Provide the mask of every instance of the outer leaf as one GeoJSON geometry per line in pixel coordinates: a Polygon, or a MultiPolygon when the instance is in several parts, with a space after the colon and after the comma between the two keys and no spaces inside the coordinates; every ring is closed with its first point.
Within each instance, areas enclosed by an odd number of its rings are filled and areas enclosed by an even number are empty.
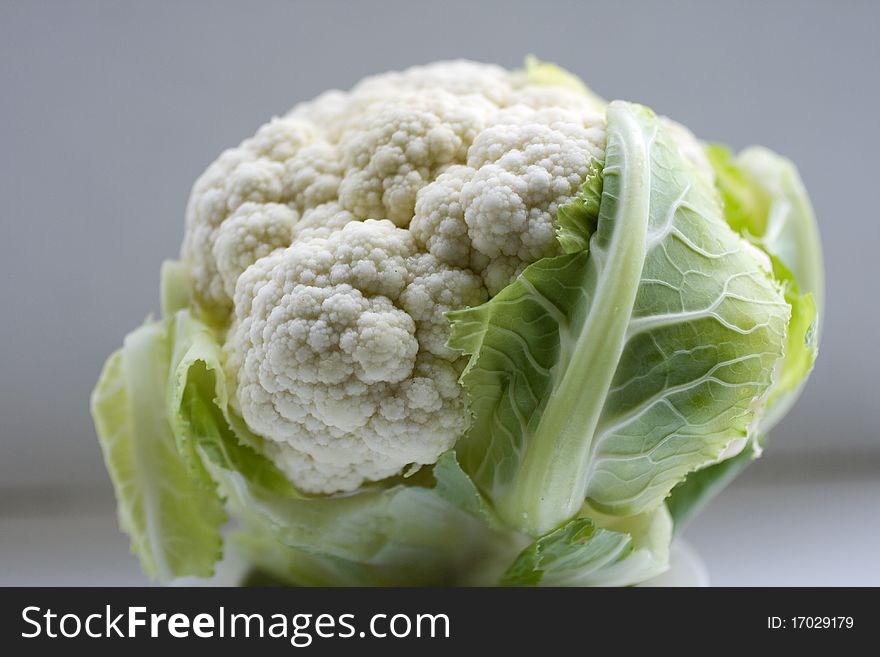
{"type": "MultiPolygon", "coordinates": [[[[776,379],[766,402],[766,411],[760,419],[759,430],[763,436],[782,418],[795,402],[814,364],[817,355],[824,289],[824,276],[818,231],[810,203],[793,163],[763,148],[748,148],[735,158],[726,147],[711,144],[706,150],[716,174],[716,184],[724,200],[725,218],[729,225],[770,255],[774,278],[783,286],[785,297],[792,310],[786,336],[784,359],[777,368],[776,379]]],[[[672,491],[668,504],[678,531],[722,489],[732,481],[761,452],[761,445],[753,441],[737,456],[694,473],[672,491]]]]}
{"type": "Polygon", "coordinates": [[[164,317],[170,317],[175,313],[192,305],[192,291],[189,268],[183,262],[167,260],[161,266],[161,276],[160,290],[162,313],[164,317]]]}
{"type": "Polygon", "coordinates": [[[725,199],[725,216],[734,229],[752,236],[758,245],[783,263],[802,294],[813,294],[820,316],[824,307],[824,270],[819,233],[812,206],[794,163],[768,149],[755,146],[745,149],[735,157],[723,146],[711,145],[706,149],[717,176],[717,184],[725,199]],[[741,200],[746,197],[761,198],[761,202],[745,205],[741,200]],[[733,177],[737,181],[735,187],[730,183],[733,177]]]}
{"type": "Polygon", "coordinates": [[[458,462],[454,451],[449,451],[440,456],[433,468],[433,474],[436,482],[433,489],[436,494],[467,513],[483,521],[492,528],[500,528],[501,524],[491,507],[468,476],[461,468],[458,462]]]}
{"type": "Polygon", "coordinates": [[[613,515],[633,515],[654,509],[687,473],[715,461],[732,441],[748,435],[757,410],[770,387],[773,368],[781,356],[791,308],[744,242],[725,224],[715,190],[682,156],[651,110],[615,100],[608,108],[608,141],[598,225],[588,251],[542,260],[527,268],[520,278],[483,306],[449,314],[454,326],[449,344],[472,356],[461,378],[468,392],[474,423],[457,447],[463,466],[507,522],[537,536],[575,515],[586,497],[592,507],[613,515]]]}
{"type": "Polygon", "coordinates": [[[768,215],[772,200],[764,188],[755,184],[754,180],[734,162],[732,153],[727,147],[719,144],[711,144],[705,147],[707,157],[715,172],[717,186],[722,196],[725,218],[732,229],[741,234],[762,235],[766,232],[768,215]]]}
{"type": "Polygon", "coordinates": [[[280,581],[293,584],[346,585],[410,585],[493,584],[526,540],[500,528],[496,518],[465,473],[459,468],[453,452],[446,452],[433,468],[434,486],[398,485],[388,489],[366,490],[353,495],[296,500],[269,493],[229,472],[220,475],[233,490],[232,498],[247,523],[248,530],[233,539],[261,569],[280,581]]]}
{"type": "Polygon", "coordinates": [[[273,533],[259,524],[253,524],[231,535],[230,540],[238,554],[247,559],[252,571],[241,584],[245,586],[283,585],[290,586],[374,586],[385,582],[380,573],[367,566],[349,561],[290,547],[278,541],[273,533]]]}
{"type": "Polygon", "coordinates": [[[785,351],[785,360],[781,366],[778,381],[768,401],[768,409],[762,421],[761,432],[768,432],[787,412],[798,398],[817,355],[824,301],[824,273],[819,234],[812,207],[796,168],[790,161],[761,146],[748,148],[734,158],[728,149],[717,145],[707,146],[707,153],[716,173],[716,183],[725,200],[725,216],[729,224],[767,253],[772,258],[774,275],[784,286],[786,299],[793,309],[785,351]]]}
{"type": "Polygon", "coordinates": [[[386,489],[365,490],[353,495],[299,499],[282,496],[249,483],[239,473],[212,467],[241,516],[283,545],[295,550],[289,553],[266,550],[283,560],[290,559],[291,573],[298,569],[298,558],[302,553],[328,559],[336,568],[345,565],[344,572],[358,571],[357,581],[367,580],[374,585],[418,585],[487,584],[495,580],[522,544],[514,537],[491,530],[483,520],[457,507],[431,488],[401,485],[386,489]]]}
{"type": "Polygon", "coordinates": [[[615,519],[599,516],[577,518],[541,537],[521,553],[502,578],[501,584],[513,586],[625,586],[635,584],[660,574],[668,568],[672,522],[663,505],[653,512],[623,519],[615,519]]]}
{"type": "Polygon", "coordinates": [[[260,438],[252,434],[241,420],[235,416],[229,407],[229,397],[223,372],[221,347],[211,329],[184,310],[174,315],[173,330],[172,378],[167,412],[181,453],[189,463],[192,476],[212,486],[213,480],[202,463],[205,456],[219,466],[238,472],[250,482],[284,495],[298,497],[302,496],[272,462],[259,451],[260,438]]]}
{"type": "Polygon", "coordinates": [[[183,576],[210,576],[221,551],[220,527],[226,518],[218,496],[211,486],[194,481],[179,454],[165,410],[170,355],[169,322],[149,322],[127,336],[123,347],[108,359],[91,399],[92,412],[103,453],[116,492],[120,525],[132,540],[132,552],[138,555],[145,573],[164,581],[183,576]]]}
{"type": "Polygon", "coordinates": [[[798,398],[815,363],[818,351],[820,312],[813,293],[800,294],[797,282],[792,274],[776,256],[772,256],[774,276],[782,283],[786,301],[790,304],[792,311],[787,333],[785,348],[785,356],[778,370],[775,382],[767,401],[767,410],[761,420],[761,431],[765,433],[770,431],[790,409],[798,398]]]}

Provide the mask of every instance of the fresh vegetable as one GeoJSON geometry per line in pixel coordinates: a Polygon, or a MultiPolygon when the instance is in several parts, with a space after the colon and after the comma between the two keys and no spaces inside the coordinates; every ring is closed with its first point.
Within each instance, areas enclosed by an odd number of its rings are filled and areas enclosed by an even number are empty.
{"type": "Polygon", "coordinates": [[[820,244],[811,206],[793,165],[767,150],[751,148],[736,156],[722,147],[700,143],[683,127],[636,103],[602,101],[570,73],[530,59],[520,72],[467,62],[440,63],[365,79],[350,92],[329,92],[272,121],[209,167],[192,188],[181,258],[162,267],[162,317],[135,330],[108,360],[91,400],[97,431],[118,499],[120,522],[148,574],[165,581],[184,576],[210,576],[225,547],[239,550],[262,574],[290,584],[416,585],[421,584],[630,585],[667,569],[672,534],[761,450],[769,430],[794,403],[816,359],[823,297],[820,244]]]}

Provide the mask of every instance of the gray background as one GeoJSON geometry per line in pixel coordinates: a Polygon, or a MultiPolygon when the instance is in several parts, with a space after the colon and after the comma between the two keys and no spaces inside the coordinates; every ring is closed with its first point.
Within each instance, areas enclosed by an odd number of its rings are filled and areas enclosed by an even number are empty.
{"type": "Polygon", "coordinates": [[[104,359],[158,302],[158,269],[162,260],[176,255],[183,231],[183,211],[192,181],[223,148],[236,144],[269,118],[329,87],[347,88],[365,75],[443,58],[467,57],[517,67],[528,52],[572,69],[602,96],[641,101],[691,127],[700,137],[741,147],[760,142],[792,158],[799,166],[814,203],[822,231],[828,281],[826,321],[819,364],[801,401],[772,437],[771,449],[752,477],[836,472],[845,478],[877,478],[879,457],[880,397],[877,392],[878,349],[877,256],[880,228],[877,209],[880,138],[877,121],[880,2],[569,2],[542,0],[491,2],[335,2],[13,2],[2,0],[0,4],[0,491],[0,509],[51,506],[52,500],[86,494],[106,503],[109,489],[87,409],[88,397],[104,359]]]}

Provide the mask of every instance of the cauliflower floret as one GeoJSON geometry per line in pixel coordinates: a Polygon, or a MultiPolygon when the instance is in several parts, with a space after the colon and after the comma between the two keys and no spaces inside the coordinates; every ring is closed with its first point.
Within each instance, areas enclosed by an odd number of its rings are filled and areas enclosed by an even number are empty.
{"type": "Polygon", "coordinates": [[[190,269],[195,303],[226,336],[225,365],[233,394],[231,403],[254,432],[265,438],[265,451],[301,490],[318,493],[350,491],[365,483],[398,474],[411,464],[429,464],[454,443],[468,422],[458,378],[464,361],[445,345],[450,331],[446,312],[480,304],[503,289],[532,262],[560,252],[555,233],[556,209],[577,194],[593,160],[605,158],[603,104],[571,76],[545,66],[512,73],[499,67],[460,61],[434,64],[365,79],[349,92],[330,91],[270,122],[236,148],[226,151],[196,182],[190,198],[182,256],[190,269]]]}
{"type": "Polygon", "coordinates": [[[486,290],[477,277],[471,271],[443,266],[432,254],[418,254],[407,259],[407,268],[411,276],[411,281],[400,297],[399,304],[416,322],[418,338],[421,348],[439,357],[454,360],[460,355],[445,345],[449,335],[449,323],[444,314],[453,310],[480,305],[488,299],[486,290]]]}
{"type": "Polygon", "coordinates": [[[227,150],[195,183],[186,210],[186,231],[182,251],[183,260],[189,263],[196,297],[202,307],[218,318],[229,314],[232,303],[214,257],[214,247],[220,225],[245,203],[280,203],[287,200],[286,193],[284,160],[315,138],[315,130],[305,123],[289,119],[274,119],[259,130],[256,135],[236,148],[227,150]]]}
{"type": "Polygon", "coordinates": [[[265,157],[278,162],[282,162],[294,156],[302,149],[316,140],[318,131],[312,123],[288,118],[280,118],[276,117],[260,128],[254,136],[242,143],[241,148],[254,152],[258,157],[265,157]]]}
{"type": "Polygon", "coordinates": [[[416,195],[419,189],[432,180],[440,168],[453,163],[464,161],[470,144],[495,111],[495,106],[480,97],[457,97],[443,91],[422,90],[378,104],[365,118],[362,129],[348,132],[342,143],[345,155],[346,172],[340,187],[339,196],[341,204],[361,218],[378,217],[389,219],[399,226],[406,227],[412,218],[416,195]]]}
{"type": "Polygon", "coordinates": [[[324,142],[307,145],[285,162],[285,196],[291,199],[301,212],[305,210],[327,202],[336,200],[344,169],[340,152],[337,146],[324,142]]]}
{"type": "Polygon", "coordinates": [[[293,229],[293,239],[299,241],[316,237],[328,237],[333,232],[342,228],[349,223],[359,220],[336,202],[329,202],[306,210],[299,221],[295,225],[293,229]]]}
{"type": "Polygon", "coordinates": [[[291,243],[292,228],[297,218],[297,213],[287,206],[274,203],[262,204],[250,202],[242,205],[217,229],[217,235],[211,251],[226,294],[231,299],[239,276],[252,264],[276,249],[287,246],[291,243]]]}
{"type": "Polygon", "coordinates": [[[528,263],[515,256],[501,255],[491,260],[482,271],[482,277],[485,285],[490,295],[493,296],[498,293],[520,274],[524,270],[528,263]]]}
{"type": "Polygon", "coordinates": [[[468,267],[482,274],[491,295],[496,294],[533,261],[559,253],[559,246],[555,236],[556,209],[577,194],[593,160],[603,158],[605,136],[602,118],[590,112],[549,109],[535,111],[520,105],[499,112],[499,119],[510,121],[487,128],[475,139],[468,153],[467,166],[450,168],[419,193],[411,226],[412,233],[428,251],[446,263],[468,267]]]}
{"type": "Polygon", "coordinates": [[[288,116],[320,125],[328,142],[338,144],[345,132],[363,121],[364,117],[373,114],[391,99],[416,98],[424,91],[442,91],[456,96],[486,99],[494,106],[502,107],[508,104],[508,99],[515,89],[530,86],[523,76],[513,75],[501,67],[460,60],[413,67],[401,72],[392,72],[368,77],[360,82],[348,93],[337,91],[326,92],[311,101],[302,103],[291,110],[288,116]]]}
{"type": "Polygon", "coordinates": [[[420,245],[445,263],[481,273],[494,294],[527,264],[555,252],[554,210],[577,192],[577,187],[592,158],[601,159],[604,147],[604,119],[596,112],[598,100],[561,76],[558,85],[530,77],[529,72],[508,72],[499,67],[460,61],[434,64],[365,79],[349,93],[331,91],[293,109],[286,117],[274,119],[236,149],[227,152],[197,181],[190,200],[183,257],[191,265],[196,301],[218,321],[230,315],[229,281],[224,282],[213,253],[219,226],[245,202],[288,204],[304,216],[315,207],[335,202],[356,219],[388,219],[401,227],[411,226],[420,245]]]}
{"type": "Polygon", "coordinates": [[[227,341],[229,375],[237,389],[237,407],[250,427],[276,445],[271,448],[282,468],[304,490],[321,493],[355,489],[364,482],[398,474],[410,463],[430,464],[455,442],[465,425],[462,390],[457,384],[456,354],[444,347],[450,329],[441,312],[487,299],[479,278],[469,271],[447,268],[429,254],[420,254],[410,233],[386,221],[351,222],[328,236],[297,240],[289,247],[258,260],[239,277],[235,292],[235,322],[227,341]]]}
{"type": "Polygon", "coordinates": [[[417,197],[414,216],[409,229],[419,244],[443,262],[460,267],[468,267],[471,263],[472,252],[470,239],[464,217],[464,208],[461,201],[461,187],[472,178],[475,172],[471,167],[457,165],[449,168],[434,181],[421,190],[417,197]]]}

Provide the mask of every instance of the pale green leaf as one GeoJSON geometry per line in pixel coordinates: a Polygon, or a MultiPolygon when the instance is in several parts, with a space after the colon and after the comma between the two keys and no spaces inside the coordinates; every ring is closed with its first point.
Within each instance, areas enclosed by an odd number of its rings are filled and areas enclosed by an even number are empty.
{"type": "Polygon", "coordinates": [[[222,351],[215,334],[209,326],[194,318],[188,310],[177,312],[173,319],[172,385],[169,398],[168,415],[180,452],[189,463],[192,476],[207,482],[213,481],[202,463],[205,457],[225,469],[234,470],[253,483],[281,494],[297,497],[302,496],[273,463],[260,452],[261,438],[252,434],[229,407],[229,395],[222,366],[222,351]]]}
{"type": "Polygon", "coordinates": [[[487,584],[497,577],[522,544],[513,536],[492,530],[483,519],[470,513],[475,509],[461,509],[430,487],[401,485],[385,488],[364,489],[355,494],[298,499],[281,495],[255,485],[236,472],[211,466],[241,518],[249,524],[263,528],[281,544],[296,550],[287,556],[294,561],[300,553],[328,557],[335,564],[357,569],[361,577],[368,577],[373,585],[422,585],[487,584]]]}
{"type": "Polygon", "coordinates": [[[595,230],[598,221],[600,202],[602,190],[602,164],[594,160],[580,191],[571,201],[559,208],[557,215],[557,239],[565,253],[570,254],[588,250],[590,237],[595,230]]]}
{"type": "Polygon", "coordinates": [[[161,305],[163,317],[170,317],[178,311],[189,307],[192,303],[192,291],[189,267],[180,261],[167,260],[162,263],[160,278],[160,287],[161,305]]]}
{"type": "Polygon", "coordinates": [[[594,513],[590,516],[581,516],[539,538],[522,552],[502,577],[501,584],[511,586],[624,586],[633,585],[660,574],[668,568],[672,523],[666,508],[661,505],[655,511],[622,519],[606,517],[594,513]]]}
{"type": "Polygon", "coordinates": [[[450,313],[453,329],[450,345],[472,356],[463,374],[474,422],[457,447],[462,465],[508,523],[538,536],[574,516],[586,498],[593,508],[612,515],[634,515],[655,509],[685,474],[716,461],[731,442],[749,435],[751,425],[770,387],[774,366],[782,355],[790,309],[776,283],[724,220],[717,194],[707,179],[683,158],[657,118],[648,109],[615,100],[608,108],[608,141],[598,224],[587,251],[537,261],[495,298],[476,308],[450,313]]]}
{"type": "Polygon", "coordinates": [[[139,558],[146,574],[164,581],[183,576],[210,576],[221,553],[220,527],[226,518],[219,498],[211,483],[194,479],[179,452],[166,412],[166,400],[171,352],[168,321],[147,323],[127,336],[123,347],[108,359],[91,399],[92,413],[106,464],[116,492],[120,525],[132,540],[132,550],[139,558]]]}
{"type": "Polygon", "coordinates": [[[813,210],[797,170],[790,161],[763,147],[750,147],[734,157],[727,148],[711,144],[706,151],[716,173],[716,184],[725,202],[725,217],[729,224],[766,253],[771,259],[774,276],[784,287],[786,301],[793,307],[787,334],[784,361],[781,365],[761,423],[761,432],[768,432],[791,408],[799,396],[817,356],[824,302],[824,272],[819,233],[813,210]]]}

